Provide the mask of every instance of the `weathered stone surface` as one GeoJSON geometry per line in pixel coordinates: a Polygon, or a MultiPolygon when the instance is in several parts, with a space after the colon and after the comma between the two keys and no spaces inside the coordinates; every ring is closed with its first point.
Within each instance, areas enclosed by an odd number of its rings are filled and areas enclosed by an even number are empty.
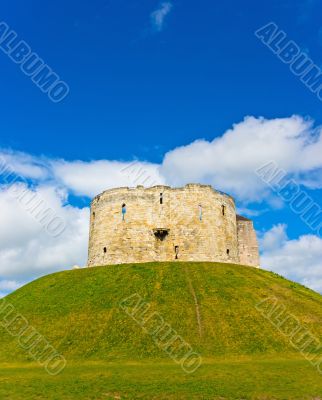
{"type": "Polygon", "coordinates": [[[184,261],[219,261],[237,263],[255,266],[259,266],[256,235],[250,220],[240,222],[237,218],[234,201],[232,197],[214,190],[211,186],[195,184],[189,184],[182,188],[172,188],[165,186],[156,186],[146,189],[141,186],[134,188],[120,188],[108,190],[95,197],[91,206],[91,215],[88,266],[136,262],[165,261],[177,260],[184,261]],[[126,204],[126,213],[123,221],[122,204],[126,204]]]}
{"type": "Polygon", "coordinates": [[[237,232],[238,244],[239,260],[240,264],[253,266],[258,267],[260,265],[258,244],[255,229],[254,231],[253,223],[251,220],[238,215],[237,216],[237,232]]]}

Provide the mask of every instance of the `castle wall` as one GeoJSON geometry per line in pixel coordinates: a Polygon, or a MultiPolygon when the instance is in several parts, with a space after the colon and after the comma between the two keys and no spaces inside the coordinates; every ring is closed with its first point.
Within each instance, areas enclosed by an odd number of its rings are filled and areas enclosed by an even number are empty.
{"type": "Polygon", "coordinates": [[[239,263],[236,214],[234,200],[229,196],[216,191],[211,186],[191,184],[181,188],[172,188],[164,186],[157,186],[145,189],[143,187],[111,189],[96,197],[92,202],[91,213],[89,251],[88,266],[123,263],[157,261],[175,261],[176,255],[179,261],[218,261],[239,263]],[[126,203],[125,221],[122,220],[122,203],[126,203]],[[200,220],[200,204],[202,211],[202,219],[200,220]],[[160,196],[162,192],[162,204],[160,204],[160,196]]]}
{"type": "Polygon", "coordinates": [[[253,226],[253,222],[250,220],[240,216],[237,216],[237,232],[238,242],[239,262],[240,264],[252,266],[257,267],[260,265],[258,244],[255,230],[253,226]]]}

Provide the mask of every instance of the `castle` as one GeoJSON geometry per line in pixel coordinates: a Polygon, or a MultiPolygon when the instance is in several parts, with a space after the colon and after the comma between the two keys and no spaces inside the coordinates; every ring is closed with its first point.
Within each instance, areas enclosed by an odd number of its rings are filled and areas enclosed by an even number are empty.
{"type": "Polygon", "coordinates": [[[259,256],[257,240],[252,221],[236,214],[235,203],[231,196],[215,190],[210,185],[189,184],[181,188],[173,188],[166,186],[155,186],[148,188],[141,186],[134,188],[118,188],[107,190],[94,198],[91,204],[90,233],[89,245],[88,266],[155,261],[211,261],[237,263],[250,266],[259,267],[259,256]]]}

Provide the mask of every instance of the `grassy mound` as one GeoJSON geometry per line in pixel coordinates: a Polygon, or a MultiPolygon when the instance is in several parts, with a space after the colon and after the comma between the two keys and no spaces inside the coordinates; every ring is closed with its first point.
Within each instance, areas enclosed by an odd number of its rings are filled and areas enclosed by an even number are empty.
{"type": "MultiPolygon", "coordinates": [[[[5,300],[11,303],[67,360],[92,361],[112,361],[164,359],[168,360],[168,355],[158,347],[152,339],[119,305],[123,299],[136,294],[150,305],[150,312],[156,312],[197,352],[205,359],[217,357],[222,358],[249,356],[267,357],[297,353],[288,340],[256,309],[256,305],[265,298],[274,296],[318,339],[322,339],[322,296],[308,289],[269,272],[232,264],[169,262],[112,266],[60,272],[39,279],[27,285],[8,296],[5,300]]],[[[30,356],[17,345],[17,339],[9,335],[4,328],[0,328],[0,362],[15,362],[31,361],[30,356]]]]}

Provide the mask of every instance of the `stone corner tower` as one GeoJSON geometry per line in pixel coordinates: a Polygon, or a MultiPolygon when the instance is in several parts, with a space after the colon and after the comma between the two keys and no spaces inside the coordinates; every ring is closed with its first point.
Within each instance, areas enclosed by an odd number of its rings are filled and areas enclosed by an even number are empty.
{"type": "Polygon", "coordinates": [[[234,200],[231,196],[215,190],[210,185],[192,184],[179,188],[172,188],[168,186],[155,186],[148,188],[141,186],[134,188],[123,187],[108,190],[95,197],[91,204],[90,233],[89,243],[88,266],[92,266],[127,263],[159,261],[212,261],[236,263],[250,266],[259,267],[258,245],[252,221],[246,218],[236,215],[235,204],[234,200]]]}

